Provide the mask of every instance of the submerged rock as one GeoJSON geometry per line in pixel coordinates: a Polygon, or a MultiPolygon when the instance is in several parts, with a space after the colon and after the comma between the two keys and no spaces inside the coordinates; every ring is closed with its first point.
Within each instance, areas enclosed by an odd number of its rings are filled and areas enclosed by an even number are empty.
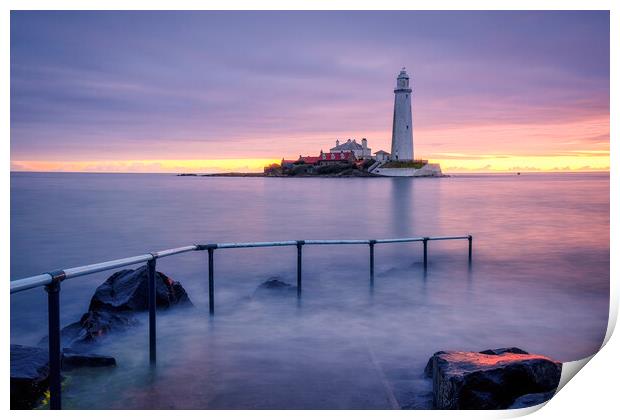
{"type": "Polygon", "coordinates": [[[283,281],[278,277],[270,277],[268,280],[260,284],[255,291],[254,296],[262,294],[268,294],[286,292],[296,291],[296,287],[283,281]]]}
{"type": "Polygon", "coordinates": [[[49,385],[49,360],[48,351],[42,348],[17,345],[11,344],[10,349],[11,368],[10,377],[10,409],[31,409],[40,404],[49,385]]]}
{"type": "Polygon", "coordinates": [[[116,366],[116,361],[114,357],[91,353],[81,353],[72,349],[63,349],[62,360],[62,369],[67,371],[83,367],[105,367],[116,366]]]}
{"type": "Polygon", "coordinates": [[[518,348],[487,350],[483,352],[437,352],[431,357],[424,372],[433,379],[433,402],[436,409],[502,409],[510,407],[518,398],[527,394],[554,393],[559,383],[561,372],[561,363],[540,355],[532,355],[518,348]]]}
{"type": "MultiPolygon", "coordinates": [[[[116,272],[97,288],[90,302],[89,311],[109,311],[113,312],[128,311],[143,311],[148,310],[148,284],[147,267],[143,266],[135,270],[127,269],[116,272]]],[[[161,272],[156,272],[156,303],[158,308],[169,308],[173,306],[193,306],[185,290],[180,283],[173,280],[161,272]]]]}
{"type": "Polygon", "coordinates": [[[271,277],[266,281],[262,283],[259,287],[260,289],[279,290],[287,290],[291,288],[295,288],[295,286],[293,286],[287,283],[282,281],[277,277],[271,277]]]}

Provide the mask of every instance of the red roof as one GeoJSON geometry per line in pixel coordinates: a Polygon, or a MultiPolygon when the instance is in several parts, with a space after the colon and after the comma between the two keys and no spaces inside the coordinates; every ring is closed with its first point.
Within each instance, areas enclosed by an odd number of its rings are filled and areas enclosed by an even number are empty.
{"type": "Polygon", "coordinates": [[[325,157],[325,159],[319,159],[322,160],[328,161],[333,160],[348,160],[352,158],[354,154],[353,153],[353,152],[348,151],[346,152],[339,152],[331,153],[333,152],[324,153],[325,157]]]}
{"type": "Polygon", "coordinates": [[[316,164],[320,160],[320,156],[309,156],[303,157],[303,156],[297,160],[301,160],[306,164],[316,164]]]}
{"type": "Polygon", "coordinates": [[[292,160],[287,160],[283,159],[282,161],[282,165],[289,164],[293,164],[298,162],[302,162],[306,164],[315,164],[319,161],[320,157],[321,156],[300,156],[299,158],[292,160]]]}
{"type": "Polygon", "coordinates": [[[347,151],[349,152],[338,152],[332,153],[330,152],[324,153],[326,159],[322,159],[322,155],[316,156],[301,156],[297,159],[293,160],[282,160],[282,165],[295,163],[301,161],[306,164],[316,164],[322,161],[337,161],[354,159],[355,157],[353,152],[347,151]]]}

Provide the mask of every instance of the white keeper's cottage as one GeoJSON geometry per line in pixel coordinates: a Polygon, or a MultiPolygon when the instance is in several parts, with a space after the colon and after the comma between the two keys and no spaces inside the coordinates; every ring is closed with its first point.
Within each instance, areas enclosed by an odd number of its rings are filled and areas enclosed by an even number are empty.
{"type": "Polygon", "coordinates": [[[356,159],[367,159],[372,158],[371,150],[368,146],[367,139],[362,137],[361,144],[354,139],[353,140],[349,139],[345,142],[341,144],[339,140],[336,140],[336,146],[330,149],[330,153],[345,152],[349,152],[353,153],[356,159]]]}

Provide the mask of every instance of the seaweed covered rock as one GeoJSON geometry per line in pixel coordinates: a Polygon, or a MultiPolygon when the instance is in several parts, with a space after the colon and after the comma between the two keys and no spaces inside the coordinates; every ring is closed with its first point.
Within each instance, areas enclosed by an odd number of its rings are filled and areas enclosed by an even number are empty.
{"type": "Polygon", "coordinates": [[[507,348],[477,352],[444,351],[435,353],[430,359],[424,373],[433,379],[433,402],[436,409],[502,409],[510,407],[518,398],[529,394],[554,393],[559,383],[562,364],[542,355],[533,355],[517,348],[507,348]]]}

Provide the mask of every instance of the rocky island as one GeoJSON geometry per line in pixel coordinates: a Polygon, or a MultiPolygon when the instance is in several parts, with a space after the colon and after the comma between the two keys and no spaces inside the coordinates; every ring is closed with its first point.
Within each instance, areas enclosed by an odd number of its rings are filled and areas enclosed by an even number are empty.
{"type": "Polygon", "coordinates": [[[439,165],[423,161],[401,162],[389,162],[384,165],[377,165],[376,161],[371,159],[360,162],[340,162],[327,165],[311,164],[301,159],[292,163],[280,164],[273,164],[265,167],[263,172],[234,172],[207,174],[185,173],[177,174],[177,176],[230,177],[395,177],[448,177],[443,174],[439,165]]]}
{"type": "Polygon", "coordinates": [[[292,162],[283,160],[281,164],[274,164],[265,168],[264,172],[264,176],[278,177],[299,177],[308,176],[331,177],[370,177],[393,176],[426,177],[439,177],[444,176],[438,164],[430,164],[426,161],[421,160],[415,161],[394,161],[380,162],[373,159],[368,159],[360,161],[345,161],[333,162],[323,159],[318,159],[314,162],[301,156],[300,159],[292,162]]]}
{"type": "MultiPolygon", "coordinates": [[[[414,154],[412,107],[412,90],[407,72],[404,67],[397,76],[397,82],[394,91],[394,107],[391,146],[391,152],[380,150],[373,154],[368,144],[368,139],[364,138],[358,143],[356,139],[351,139],[341,142],[337,139],[334,146],[327,151],[320,150],[319,155],[301,156],[295,159],[289,160],[283,158],[279,164],[275,163],[264,168],[263,173],[226,173],[202,175],[201,176],[251,177],[258,176],[281,177],[372,177],[377,176],[400,177],[440,177],[444,176],[438,163],[430,163],[426,160],[415,159],[414,154]]],[[[197,176],[197,174],[179,174],[179,176],[197,176]]]]}

